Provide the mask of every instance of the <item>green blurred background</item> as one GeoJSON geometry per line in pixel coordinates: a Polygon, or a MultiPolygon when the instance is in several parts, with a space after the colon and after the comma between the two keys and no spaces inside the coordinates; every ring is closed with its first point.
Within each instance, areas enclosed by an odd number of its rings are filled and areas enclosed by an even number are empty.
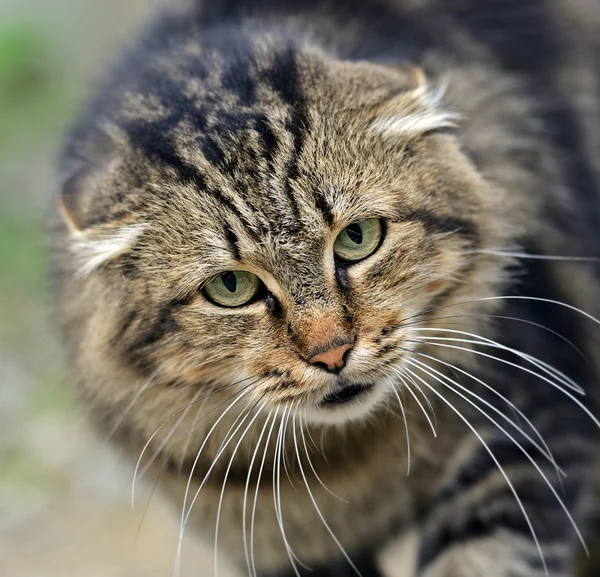
{"type": "MultiPolygon", "coordinates": [[[[0,0],[0,577],[172,576],[177,527],[170,511],[155,497],[137,537],[144,500],[142,492],[136,512],[132,513],[128,501],[132,471],[86,430],[84,411],[78,408],[62,367],[59,338],[53,325],[47,258],[47,218],[56,197],[56,161],[65,130],[117,52],[153,10],[159,0],[0,0]]],[[[183,575],[206,575],[203,553],[187,547],[183,575]]]]}

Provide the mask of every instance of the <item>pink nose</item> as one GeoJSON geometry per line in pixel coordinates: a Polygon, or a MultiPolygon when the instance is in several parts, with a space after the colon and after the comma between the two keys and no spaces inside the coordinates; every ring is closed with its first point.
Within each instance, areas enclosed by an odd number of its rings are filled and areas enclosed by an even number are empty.
{"type": "Polygon", "coordinates": [[[309,361],[312,364],[321,364],[325,366],[328,371],[337,371],[343,368],[345,364],[344,356],[346,352],[353,348],[353,344],[344,344],[346,345],[339,346],[318,354],[310,358],[309,361]]]}

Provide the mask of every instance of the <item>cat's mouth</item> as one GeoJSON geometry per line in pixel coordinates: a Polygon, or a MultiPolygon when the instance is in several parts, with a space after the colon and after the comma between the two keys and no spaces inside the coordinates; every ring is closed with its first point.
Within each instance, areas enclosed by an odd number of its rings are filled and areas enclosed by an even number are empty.
{"type": "Polygon", "coordinates": [[[339,386],[333,391],[327,394],[318,404],[319,407],[330,407],[347,404],[354,400],[364,396],[374,387],[374,383],[362,384],[348,384],[344,383],[339,386]]]}

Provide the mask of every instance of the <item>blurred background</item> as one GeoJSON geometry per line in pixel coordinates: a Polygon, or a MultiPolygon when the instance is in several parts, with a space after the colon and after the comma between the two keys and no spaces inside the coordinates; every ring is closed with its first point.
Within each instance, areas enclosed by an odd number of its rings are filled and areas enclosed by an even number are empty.
{"type": "MultiPolygon", "coordinates": [[[[63,372],[58,336],[52,322],[52,302],[47,265],[47,215],[56,199],[56,161],[64,133],[112,59],[153,10],[160,0],[0,0],[0,577],[154,577],[172,575],[178,527],[172,510],[155,497],[142,524],[141,519],[148,493],[140,492],[135,513],[131,511],[129,500],[132,471],[86,429],[84,415],[63,372]]],[[[213,559],[190,546],[185,550],[183,576],[210,574],[202,568],[213,559]]]]}

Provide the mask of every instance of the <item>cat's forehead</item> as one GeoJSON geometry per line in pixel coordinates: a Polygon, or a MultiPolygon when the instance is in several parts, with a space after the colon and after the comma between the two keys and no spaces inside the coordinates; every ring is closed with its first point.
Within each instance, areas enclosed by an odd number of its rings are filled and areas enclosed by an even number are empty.
{"type": "MultiPolygon", "coordinates": [[[[102,221],[127,219],[126,225],[135,227],[118,246],[134,244],[140,229],[161,231],[152,237],[173,264],[182,255],[209,252],[214,265],[231,268],[231,259],[249,247],[256,253],[288,257],[286,261],[306,266],[328,240],[357,219],[376,217],[395,218],[399,210],[409,211],[421,210],[426,191],[442,191],[448,171],[427,165],[436,159],[435,138],[427,144],[419,142],[421,134],[452,125],[452,116],[441,110],[422,84],[410,85],[410,76],[386,66],[337,61],[292,47],[243,53],[239,51],[174,53],[167,59],[152,59],[136,77],[120,87],[118,107],[111,99],[106,132],[110,145],[88,147],[94,155],[101,149],[101,162],[94,161],[91,172],[97,184],[93,197],[69,193],[64,204],[74,225],[87,226],[100,214],[102,221]]],[[[456,151],[447,145],[440,158],[454,158],[456,151]]]]}

